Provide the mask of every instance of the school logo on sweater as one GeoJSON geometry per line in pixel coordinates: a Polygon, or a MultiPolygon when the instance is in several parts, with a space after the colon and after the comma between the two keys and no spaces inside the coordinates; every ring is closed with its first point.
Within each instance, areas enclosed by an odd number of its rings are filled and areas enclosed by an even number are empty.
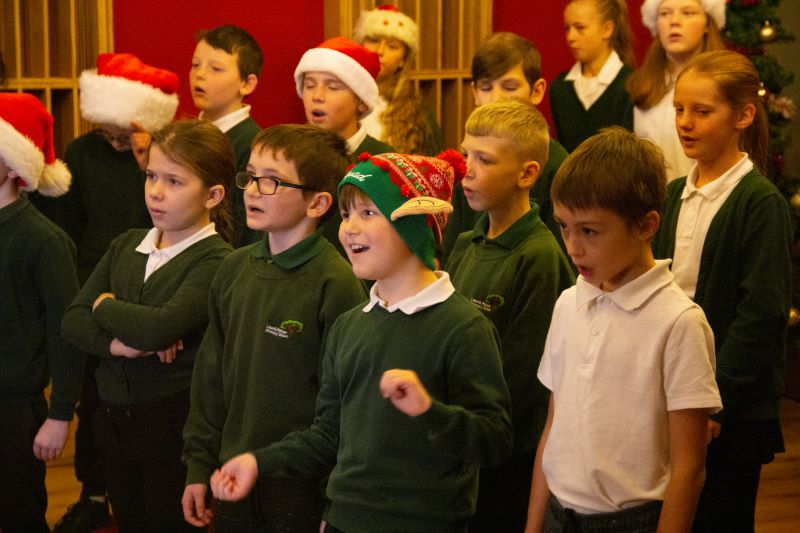
{"type": "Polygon", "coordinates": [[[304,323],[294,320],[285,320],[278,326],[272,326],[268,324],[265,329],[265,333],[268,333],[280,338],[291,339],[304,330],[304,323]]]}
{"type": "Polygon", "coordinates": [[[470,299],[475,306],[482,311],[489,313],[494,311],[499,308],[503,306],[505,302],[505,298],[503,296],[496,294],[490,294],[483,300],[479,300],[475,298],[470,299]]]}

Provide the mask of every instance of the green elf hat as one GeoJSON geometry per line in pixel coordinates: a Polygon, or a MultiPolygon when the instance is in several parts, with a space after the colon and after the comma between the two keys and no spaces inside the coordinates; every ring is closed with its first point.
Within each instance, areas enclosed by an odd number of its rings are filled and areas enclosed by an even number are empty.
{"type": "Polygon", "coordinates": [[[361,162],[350,169],[339,185],[339,189],[346,184],[351,184],[366,194],[389,221],[403,240],[424,265],[431,269],[435,269],[434,257],[436,248],[441,245],[448,215],[453,209],[450,202],[454,185],[461,181],[466,171],[466,164],[462,155],[452,148],[434,157],[393,153],[388,153],[372,156],[364,152],[358,158],[361,162]]]}

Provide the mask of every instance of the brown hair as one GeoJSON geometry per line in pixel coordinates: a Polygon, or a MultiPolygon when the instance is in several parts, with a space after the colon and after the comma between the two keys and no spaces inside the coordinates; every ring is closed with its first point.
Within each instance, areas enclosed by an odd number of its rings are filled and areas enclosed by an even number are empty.
{"type": "MultiPolygon", "coordinates": [[[[669,91],[671,83],[667,78],[666,73],[671,73],[671,66],[658,36],[655,37],[651,45],[644,62],[628,79],[626,83],[626,88],[634,105],[642,109],[646,110],[658,104],[669,91]]],[[[707,20],[707,30],[704,36],[701,52],[717,50],[724,50],[725,46],[719,29],[713,17],[705,13],[707,20]]]]}
{"type": "Polygon", "coordinates": [[[368,195],[361,189],[351,183],[346,183],[338,190],[338,207],[340,211],[348,209],[354,205],[356,201],[360,200],[365,201],[371,201],[368,195]]]}
{"type": "Polygon", "coordinates": [[[754,104],[756,111],[752,124],[740,134],[739,148],[749,154],[762,173],[766,173],[769,134],[766,113],[759,95],[761,84],[758,73],[751,61],[741,54],[727,50],[702,53],[692,59],[677,78],[679,79],[688,72],[707,77],[715,82],[718,92],[728,106],[737,111],[749,104],[754,104]]]}
{"type": "Polygon", "coordinates": [[[433,142],[434,132],[427,119],[424,106],[416,85],[408,76],[407,69],[412,60],[409,48],[404,44],[406,52],[405,65],[387,80],[380,83],[381,95],[387,100],[387,106],[381,117],[386,142],[399,152],[426,155],[435,155],[429,153],[425,153],[425,149],[431,146],[433,142]]]}
{"type": "Polygon", "coordinates": [[[225,191],[222,201],[210,211],[211,219],[215,224],[217,232],[228,242],[233,242],[234,232],[233,219],[231,213],[231,200],[234,175],[236,171],[234,153],[229,140],[217,127],[208,122],[197,120],[183,120],[171,123],[152,134],[152,146],[158,146],[164,155],[176,163],[186,168],[201,179],[204,185],[209,188],[216,185],[222,185],[225,191]]]}
{"type": "Polygon", "coordinates": [[[540,77],[541,65],[541,55],[533,43],[512,32],[499,32],[493,34],[479,46],[473,57],[472,64],[472,81],[477,82],[482,79],[495,80],[499,78],[518,64],[522,63],[522,69],[525,77],[532,89],[540,77]]]}
{"type": "Polygon", "coordinates": [[[571,210],[583,210],[598,207],[612,211],[633,224],[638,224],[646,214],[652,211],[661,212],[666,193],[666,179],[664,158],[659,148],[651,142],[640,138],[630,131],[617,126],[603,129],[582,143],[566,158],[554,177],[550,193],[553,202],[561,204],[571,210]]]}
{"type": "MultiPolygon", "coordinates": [[[[632,43],[632,34],[629,23],[628,10],[626,0],[591,0],[598,11],[602,22],[611,21],[614,25],[614,29],[610,41],[610,45],[624,63],[632,67],[636,66],[632,43]]],[[[571,3],[580,0],[570,0],[571,3]]]]}
{"type": "MultiPolygon", "coordinates": [[[[318,191],[327,192],[334,196],[339,182],[344,176],[351,161],[345,141],[335,133],[310,125],[282,124],[261,130],[253,139],[252,150],[261,153],[268,150],[276,154],[280,153],[288,161],[292,162],[301,183],[318,191]]],[[[322,219],[324,220],[332,213],[330,208],[322,219]]],[[[305,197],[314,191],[303,191],[305,197]]]]}
{"type": "Polygon", "coordinates": [[[245,80],[252,74],[258,77],[262,68],[263,58],[261,49],[257,42],[248,32],[241,28],[233,25],[222,25],[209,30],[201,30],[196,35],[196,42],[204,41],[213,48],[222,50],[229,54],[236,56],[240,79],[245,80]]]}
{"type": "Polygon", "coordinates": [[[480,137],[489,136],[508,139],[513,145],[516,152],[522,161],[536,161],[543,167],[548,160],[549,134],[548,126],[543,116],[531,102],[518,98],[505,98],[476,108],[467,119],[465,130],[467,134],[480,137]]]}

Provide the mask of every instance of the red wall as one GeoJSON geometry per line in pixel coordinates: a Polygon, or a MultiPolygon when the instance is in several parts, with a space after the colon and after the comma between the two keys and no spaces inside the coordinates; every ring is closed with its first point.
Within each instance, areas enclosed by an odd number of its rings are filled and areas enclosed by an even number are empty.
{"type": "Polygon", "coordinates": [[[297,0],[257,2],[252,0],[197,1],[183,0],[138,0],[114,2],[114,31],[115,51],[134,53],[147,63],[172,70],[180,76],[180,98],[179,117],[194,116],[196,112],[189,92],[188,74],[195,43],[194,35],[199,30],[229,23],[242,27],[252,34],[259,43],[265,58],[257,89],[246,101],[252,105],[252,115],[261,126],[304,121],[302,103],[296,94],[293,79],[294,69],[303,52],[323,41],[323,0],[297,0]]]}
{"type": "MultiPolygon", "coordinates": [[[[542,0],[527,1],[515,0],[493,0],[493,31],[512,31],[534,42],[542,55],[542,75],[549,83],[561,72],[567,70],[575,63],[566,44],[563,29],[563,11],[567,0],[558,1],[542,0]]],[[[627,0],[632,31],[634,35],[634,44],[637,60],[641,62],[651,41],[651,34],[641,23],[640,8],[643,0],[627,0]]],[[[549,93],[539,108],[550,120],[549,93]]]]}
{"type": "MultiPolygon", "coordinates": [[[[303,52],[323,41],[323,0],[296,0],[256,2],[252,0],[199,1],[193,0],[138,0],[134,2],[114,2],[114,29],[115,51],[134,53],[147,63],[176,71],[181,79],[179,116],[192,116],[196,113],[188,89],[188,75],[196,31],[227,23],[239,25],[251,33],[261,45],[265,60],[258,87],[247,101],[253,106],[252,115],[261,126],[304,121],[302,103],[295,93],[293,71],[303,52]]],[[[566,45],[562,29],[564,1],[534,0],[494,0],[494,31],[514,31],[533,41],[543,54],[542,76],[549,81],[562,71],[570,68],[574,61],[566,45]]],[[[638,59],[642,58],[651,40],[649,32],[641,26],[640,11],[641,0],[628,0],[638,59]]],[[[546,96],[541,109],[549,119],[549,100],[546,96]]]]}

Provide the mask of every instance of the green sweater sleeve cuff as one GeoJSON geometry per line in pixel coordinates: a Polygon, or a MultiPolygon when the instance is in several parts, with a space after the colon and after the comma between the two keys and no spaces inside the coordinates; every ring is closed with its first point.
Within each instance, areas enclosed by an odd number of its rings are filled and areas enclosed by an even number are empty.
{"type": "Polygon", "coordinates": [[[194,461],[186,463],[187,468],[186,485],[202,483],[203,484],[209,484],[210,478],[214,470],[214,467],[194,461]]]}
{"type": "Polygon", "coordinates": [[[68,403],[52,402],[49,409],[48,418],[63,421],[72,421],[74,410],[75,405],[68,403]]]}

